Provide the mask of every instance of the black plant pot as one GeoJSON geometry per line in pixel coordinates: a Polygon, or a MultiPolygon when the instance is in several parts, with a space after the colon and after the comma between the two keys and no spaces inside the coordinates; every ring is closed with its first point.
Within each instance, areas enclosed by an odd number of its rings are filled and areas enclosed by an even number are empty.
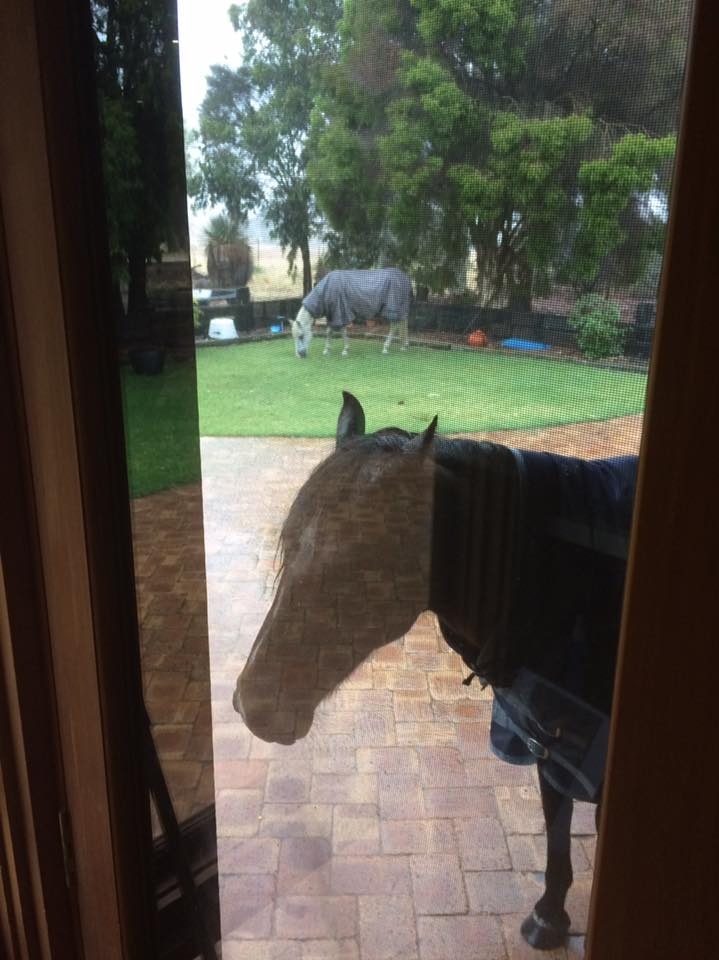
{"type": "Polygon", "coordinates": [[[165,350],[161,347],[141,347],[132,349],[128,351],[128,355],[133,371],[138,374],[145,375],[156,375],[162,372],[165,360],[165,350]]]}

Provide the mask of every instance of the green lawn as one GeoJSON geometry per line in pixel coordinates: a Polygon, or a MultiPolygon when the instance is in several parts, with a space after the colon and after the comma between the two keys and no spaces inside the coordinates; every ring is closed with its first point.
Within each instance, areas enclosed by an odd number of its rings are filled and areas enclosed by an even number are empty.
{"type": "Polygon", "coordinates": [[[123,388],[131,491],[134,497],[200,478],[200,466],[195,437],[198,398],[201,436],[289,436],[322,437],[333,436],[343,388],[351,391],[363,402],[369,431],[391,424],[413,430],[423,429],[437,412],[442,433],[549,426],[588,420],[601,420],[643,410],[646,375],[613,371],[567,362],[555,362],[531,356],[412,348],[408,353],[381,354],[379,341],[352,340],[349,358],[341,358],[338,341],[330,358],[322,356],[322,341],[315,341],[311,357],[301,361],[294,356],[290,339],[198,350],[198,397],[194,389],[193,364],[168,361],[162,376],[142,377],[123,367],[123,388]]]}
{"type": "Polygon", "coordinates": [[[447,433],[510,428],[525,428],[604,419],[642,410],[647,378],[642,374],[613,371],[569,362],[556,362],[525,355],[439,350],[417,347],[404,354],[398,351],[383,356],[378,341],[352,340],[348,358],[341,358],[338,340],[330,357],[322,357],[322,342],[314,341],[312,355],[304,361],[294,357],[291,340],[282,340],[198,351],[198,384],[201,434],[207,436],[333,436],[343,388],[357,395],[366,410],[368,431],[390,424],[412,430],[421,429],[438,413],[440,432],[447,433]]]}

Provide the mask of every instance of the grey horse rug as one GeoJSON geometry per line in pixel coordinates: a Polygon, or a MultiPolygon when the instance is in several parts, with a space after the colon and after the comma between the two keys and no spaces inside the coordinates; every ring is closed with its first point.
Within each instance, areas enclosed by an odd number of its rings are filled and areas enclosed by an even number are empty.
{"type": "Polygon", "coordinates": [[[303,300],[303,305],[314,318],[325,316],[331,327],[338,329],[343,327],[357,319],[369,319],[380,317],[391,323],[408,318],[412,297],[411,280],[400,270],[395,267],[375,270],[335,270],[327,274],[303,300]]]}
{"type": "Polygon", "coordinates": [[[544,453],[511,450],[515,463],[510,464],[507,449],[499,475],[506,489],[508,476],[512,481],[509,495],[504,491],[501,511],[491,489],[484,489],[481,522],[485,541],[490,523],[494,528],[496,545],[503,541],[503,577],[493,579],[492,596],[482,597],[482,586],[477,589],[477,603],[494,611],[492,618],[477,616],[484,642],[479,656],[442,624],[445,639],[464,659],[474,675],[493,687],[494,701],[489,738],[495,755],[514,764],[538,763],[540,774],[560,792],[575,799],[596,801],[601,791],[606,761],[610,709],[638,458],[632,456],[590,461],[544,453]],[[506,616],[497,618],[498,596],[506,616]]]}

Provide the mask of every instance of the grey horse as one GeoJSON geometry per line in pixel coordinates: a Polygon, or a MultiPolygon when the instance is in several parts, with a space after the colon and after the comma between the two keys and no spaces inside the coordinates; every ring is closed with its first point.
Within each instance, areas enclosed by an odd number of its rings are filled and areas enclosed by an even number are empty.
{"type": "Polygon", "coordinates": [[[327,331],[324,355],[329,354],[332,330],[341,331],[343,338],[342,356],[347,356],[349,345],[347,325],[356,319],[366,320],[378,317],[390,322],[390,330],[383,346],[383,353],[387,354],[394,336],[400,337],[402,350],[409,346],[408,320],[412,297],[412,288],[410,278],[397,267],[373,270],[335,270],[327,274],[304,299],[292,327],[296,355],[304,359],[308,354],[312,336],[313,322],[320,317],[327,317],[327,331]]]}

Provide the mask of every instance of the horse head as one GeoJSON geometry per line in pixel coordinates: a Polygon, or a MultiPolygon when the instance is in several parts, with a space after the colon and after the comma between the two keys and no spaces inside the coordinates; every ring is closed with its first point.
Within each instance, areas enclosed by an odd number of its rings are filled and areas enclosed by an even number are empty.
{"type": "Polygon", "coordinates": [[[307,358],[310,346],[312,339],[312,327],[314,319],[308,310],[303,306],[301,306],[295,319],[292,323],[291,328],[295,349],[296,356],[300,358],[307,358]]]}
{"type": "Polygon", "coordinates": [[[421,435],[390,427],[366,436],[364,411],[356,398],[346,392],[337,423],[336,446],[332,454],[319,465],[300,490],[288,514],[280,535],[281,563],[274,600],[236,684],[233,704],[253,733],[267,741],[290,744],[308,734],[317,708],[374,650],[406,633],[422,611],[428,608],[433,496],[433,446],[437,417],[421,435]]]}

